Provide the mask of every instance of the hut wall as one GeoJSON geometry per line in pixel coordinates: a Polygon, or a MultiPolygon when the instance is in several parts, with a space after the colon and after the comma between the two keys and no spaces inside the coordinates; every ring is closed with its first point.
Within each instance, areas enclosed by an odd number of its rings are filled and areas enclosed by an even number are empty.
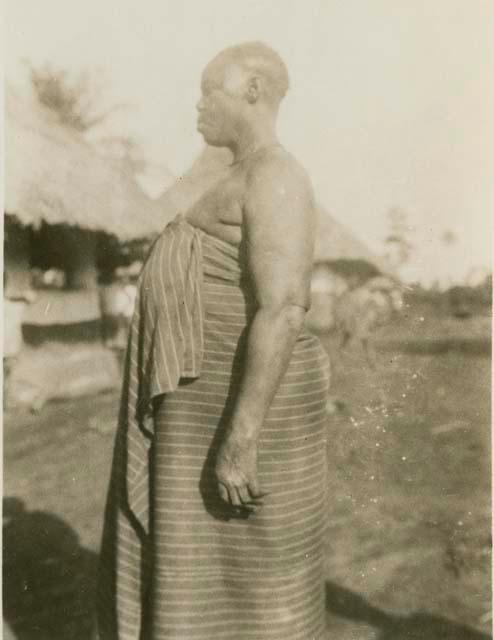
{"type": "Polygon", "coordinates": [[[29,305],[24,316],[24,335],[26,342],[37,345],[54,341],[65,342],[81,341],[86,342],[101,338],[101,319],[97,283],[96,252],[96,234],[94,233],[65,225],[43,225],[40,230],[33,234],[31,246],[32,263],[43,271],[47,269],[59,269],[65,273],[65,288],[51,287],[41,287],[36,290],[36,299],[29,305]]]}
{"type": "Polygon", "coordinates": [[[29,229],[16,224],[6,223],[5,228],[4,263],[4,267],[7,279],[5,295],[15,295],[30,288],[31,284],[29,249],[29,229]]]}
{"type": "Polygon", "coordinates": [[[67,288],[72,289],[97,289],[96,245],[96,234],[91,232],[76,228],[69,228],[64,230],[64,248],[67,283],[67,288]]]}

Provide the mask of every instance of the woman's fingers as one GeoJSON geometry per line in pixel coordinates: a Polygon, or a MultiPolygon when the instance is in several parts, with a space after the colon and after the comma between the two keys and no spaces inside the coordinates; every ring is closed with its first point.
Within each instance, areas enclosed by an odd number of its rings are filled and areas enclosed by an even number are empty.
{"type": "Polygon", "coordinates": [[[219,483],[218,486],[219,493],[222,500],[228,503],[229,503],[230,499],[229,498],[229,494],[226,487],[223,484],[219,483]]]}
{"type": "Polygon", "coordinates": [[[252,480],[247,487],[250,495],[252,499],[256,501],[261,499],[264,497],[269,495],[269,493],[261,489],[257,481],[258,480],[252,480]]]}
{"type": "Polygon", "coordinates": [[[263,506],[264,502],[262,498],[270,494],[260,489],[260,488],[256,482],[237,487],[236,487],[219,482],[218,485],[219,493],[222,500],[236,508],[245,508],[252,511],[263,506]]]}
{"type": "Polygon", "coordinates": [[[246,504],[250,502],[251,500],[249,493],[247,489],[247,486],[241,486],[236,488],[237,493],[242,504],[246,504]]]}
{"type": "Polygon", "coordinates": [[[219,494],[223,501],[235,507],[241,507],[243,502],[242,495],[244,496],[247,494],[243,493],[241,494],[235,487],[219,482],[218,485],[219,494]]]}
{"type": "Polygon", "coordinates": [[[242,506],[242,503],[237,491],[234,487],[229,487],[228,490],[230,502],[233,506],[238,507],[242,506]]]}
{"type": "Polygon", "coordinates": [[[259,499],[253,499],[250,495],[250,493],[247,486],[242,486],[244,487],[237,488],[237,491],[243,506],[245,508],[251,511],[255,511],[255,510],[263,505],[263,502],[259,499]]]}

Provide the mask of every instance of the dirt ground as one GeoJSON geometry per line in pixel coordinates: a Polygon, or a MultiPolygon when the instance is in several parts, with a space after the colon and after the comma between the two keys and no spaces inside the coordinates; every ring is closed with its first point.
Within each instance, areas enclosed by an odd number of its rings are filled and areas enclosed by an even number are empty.
{"type": "MultiPolygon", "coordinates": [[[[407,349],[401,328],[398,343],[388,331],[381,338],[377,372],[370,369],[358,348],[336,356],[331,341],[323,340],[333,356],[333,414],[328,417],[328,473],[327,590],[328,640],[479,640],[491,637],[491,584],[490,351],[455,347],[454,341],[438,349],[407,349]]],[[[109,393],[75,400],[49,403],[37,417],[24,411],[8,412],[4,420],[4,615],[19,640],[90,640],[95,572],[118,403],[117,393],[109,393]]]]}

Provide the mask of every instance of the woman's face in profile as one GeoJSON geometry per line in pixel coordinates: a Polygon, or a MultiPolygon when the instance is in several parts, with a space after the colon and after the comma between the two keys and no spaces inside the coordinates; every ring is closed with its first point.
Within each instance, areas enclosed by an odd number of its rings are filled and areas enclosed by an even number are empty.
{"type": "Polygon", "coordinates": [[[201,86],[201,97],[197,105],[198,114],[197,129],[202,135],[206,143],[212,146],[230,146],[235,140],[243,104],[243,100],[237,88],[238,84],[237,78],[233,76],[228,64],[216,62],[208,66],[203,75],[201,86]]]}

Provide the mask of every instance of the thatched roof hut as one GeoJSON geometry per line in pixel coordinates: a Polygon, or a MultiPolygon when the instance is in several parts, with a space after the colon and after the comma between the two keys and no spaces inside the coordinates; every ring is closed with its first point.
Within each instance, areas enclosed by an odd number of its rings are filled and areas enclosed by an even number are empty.
{"type": "Polygon", "coordinates": [[[143,192],[128,169],[121,163],[98,153],[79,133],[61,124],[55,113],[41,105],[33,95],[21,95],[12,85],[7,85],[5,99],[5,250],[4,254],[5,270],[8,276],[6,296],[16,295],[31,286],[31,267],[36,264],[37,253],[57,264],[49,266],[64,270],[66,278],[65,290],[40,289],[35,302],[24,313],[24,323],[33,326],[66,326],[99,320],[97,253],[104,237],[105,253],[115,251],[115,242],[110,242],[110,238],[125,242],[158,233],[164,224],[158,204],[143,192]]]}
{"type": "Polygon", "coordinates": [[[159,208],[154,201],[145,195],[129,172],[121,164],[98,153],[76,132],[59,123],[55,114],[40,105],[35,98],[22,96],[11,86],[7,85],[5,99],[5,213],[14,216],[23,225],[39,228],[43,221],[50,225],[63,224],[93,231],[102,231],[124,240],[139,238],[160,230],[163,226],[159,208]]]}

